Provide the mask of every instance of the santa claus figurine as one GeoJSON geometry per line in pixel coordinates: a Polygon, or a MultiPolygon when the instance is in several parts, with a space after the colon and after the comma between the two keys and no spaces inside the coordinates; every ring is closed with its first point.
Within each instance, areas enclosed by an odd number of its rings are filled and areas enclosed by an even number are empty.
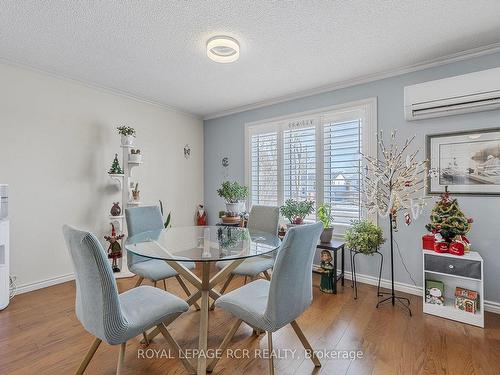
{"type": "Polygon", "coordinates": [[[198,226],[205,226],[206,224],[206,213],[203,205],[199,205],[197,206],[196,217],[196,222],[198,226]]]}
{"type": "Polygon", "coordinates": [[[114,226],[111,222],[112,230],[110,236],[104,236],[105,240],[109,242],[108,253],[108,258],[112,260],[112,268],[113,272],[120,272],[120,268],[118,266],[117,260],[122,258],[122,250],[121,246],[119,242],[124,236],[124,234],[116,235],[116,231],[114,226]]]}

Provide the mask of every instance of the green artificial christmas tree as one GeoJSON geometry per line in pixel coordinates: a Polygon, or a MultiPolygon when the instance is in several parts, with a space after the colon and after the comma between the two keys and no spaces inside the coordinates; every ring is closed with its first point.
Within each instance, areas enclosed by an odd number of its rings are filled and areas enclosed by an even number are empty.
{"type": "Polygon", "coordinates": [[[111,174],[123,174],[123,171],[121,167],[120,166],[118,159],[118,154],[115,154],[114,161],[113,159],[112,165],[108,173],[111,174]]]}
{"type": "Polygon", "coordinates": [[[451,199],[446,187],[445,193],[441,195],[440,199],[433,208],[430,216],[431,222],[425,226],[427,230],[435,234],[440,234],[444,241],[449,243],[458,236],[463,236],[469,232],[471,227],[472,219],[466,217],[460,208],[457,199],[451,199]]]}

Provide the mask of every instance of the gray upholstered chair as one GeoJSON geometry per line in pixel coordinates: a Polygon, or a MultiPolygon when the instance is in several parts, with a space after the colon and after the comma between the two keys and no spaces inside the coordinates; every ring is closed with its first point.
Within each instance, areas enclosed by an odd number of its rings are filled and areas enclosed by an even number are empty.
{"type": "MultiPolygon", "coordinates": [[[[64,225],[63,234],[73,263],[76,279],[76,316],[86,330],[96,337],[76,373],[82,375],[102,341],[106,342],[111,345],[120,345],[117,369],[118,375],[123,367],[126,342],[136,336],[155,326],[159,329],[170,344],[179,352],[179,346],[166,329],[167,325],[182,313],[188,310],[188,304],[181,299],[160,289],[149,286],[143,286],[118,294],[116,283],[106,254],[100,243],[92,233],[64,225]]],[[[184,366],[191,366],[183,360],[184,366]]]]}
{"type": "MultiPolygon", "coordinates": [[[[225,292],[231,281],[235,275],[245,276],[245,284],[247,278],[253,279],[262,273],[270,281],[268,270],[273,268],[275,257],[271,255],[268,256],[263,256],[247,259],[234,270],[224,284],[220,292],[221,294],[225,292]]],[[[269,233],[277,234],[279,221],[279,208],[275,206],[271,206],[254,205],[250,212],[247,227],[249,229],[259,230],[269,233]]],[[[216,263],[216,267],[220,269],[224,268],[228,263],[228,261],[220,261],[216,263]]]]}
{"type": "MultiPolygon", "coordinates": [[[[189,290],[184,282],[176,271],[163,260],[146,258],[127,251],[127,264],[130,271],[140,277],[135,286],[139,286],[144,279],[150,279],[156,287],[157,281],[163,280],[165,290],[166,288],[165,279],[175,277],[187,295],[190,296],[189,290]]],[[[162,216],[160,210],[157,206],[140,206],[142,207],[127,208],[125,211],[128,233],[129,237],[141,233],[149,231],[163,229],[164,227],[162,216]]],[[[183,265],[189,269],[195,269],[195,262],[183,262],[183,265]]]]}
{"type": "MultiPolygon", "coordinates": [[[[304,225],[291,228],[286,235],[277,255],[271,281],[260,279],[245,285],[220,297],[215,301],[216,306],[231,313],[236,316],[237,320],[224,339],[219,349],[223,352],[243,321],[258,330],[266,331],[268,338],[268,349],[272,352],[272,333],[290,323],[306,350],[313,352],[309,343],[295,320],[310,306],[312,299],[312,263],[319,237],[323,229],[321,222],[311,225],[304,225]]],[[[269,369],[270,375],[274,373],[273,357],[269,357],[269,369]]],[[[310,356],[316,367],[322,366],[317,357],[310,356]]],[[[212,372],[217,362],[217,358],[209,364],[208,370],[212,372]]]]}

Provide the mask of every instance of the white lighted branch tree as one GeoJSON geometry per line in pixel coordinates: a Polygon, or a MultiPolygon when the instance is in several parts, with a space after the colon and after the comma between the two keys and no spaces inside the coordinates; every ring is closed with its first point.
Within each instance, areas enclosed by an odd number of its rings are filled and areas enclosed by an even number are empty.
{"type": "Polygon", "coordinates": [[[390,300],[394,306],[396,301],[402,304],[411,313],[409,306],[410,302],[406,297],[395,296],[394,283],[393,238],[393,230],[397,232],[397,218],[399,212],[404,211],[405,223],[408,225],[421,214],[425,203],[425,193],[427,181],[428,165],[427,160],[417,161],[418,150],[411,152],[409,148],[415,137],[409,138],[400,146],[396,139],[396,130],[393,130],[390,137],[390,145],[385,145],[383,135],[381,131],[376,139],[381,159],[364,155],[365,165],[362,185],[363,205],[368,213],[377,214],[382,217],[389,217],[390,227],[391,273],[392,291],[389,297],[378,302],[377,307],[382,303],[390,300]]]}

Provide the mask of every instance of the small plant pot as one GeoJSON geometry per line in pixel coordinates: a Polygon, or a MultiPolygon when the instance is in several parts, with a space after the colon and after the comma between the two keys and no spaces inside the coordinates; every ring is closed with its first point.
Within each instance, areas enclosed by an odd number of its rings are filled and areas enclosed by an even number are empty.
{"type": "Polygon", "coordinates": [[[131,135],[121,135],[121,144],[124,146],[133,146],[135,139],[135,137],[131,135]]]}
{"type": "Polygon", "coordinates": [[[140,163],[142,160],[142,155],[140,154],[129,154],[128,157],[129,162],[138,163],[140,163]]]}
{"type": "Polygon", "coordinates": [[[140,192],[132,192],[133,200],[133,201],[137,202],[140,201],[140,192]]]}
{"type": "Polygon", "coordinates": [[[240,213],[244,212],[245,208],[245,202],[238,202],[236,203],[226,203],[226,215],[229,216],[239,216],[240,213]]]}
{"type": "Polygon", "coordinates": [[[321,232],[320,241],[323,243],[330,243],[332,239],[333,233],[333,227],[328,227],[330,228],[324,228],[322,234],[321,232]]]}

